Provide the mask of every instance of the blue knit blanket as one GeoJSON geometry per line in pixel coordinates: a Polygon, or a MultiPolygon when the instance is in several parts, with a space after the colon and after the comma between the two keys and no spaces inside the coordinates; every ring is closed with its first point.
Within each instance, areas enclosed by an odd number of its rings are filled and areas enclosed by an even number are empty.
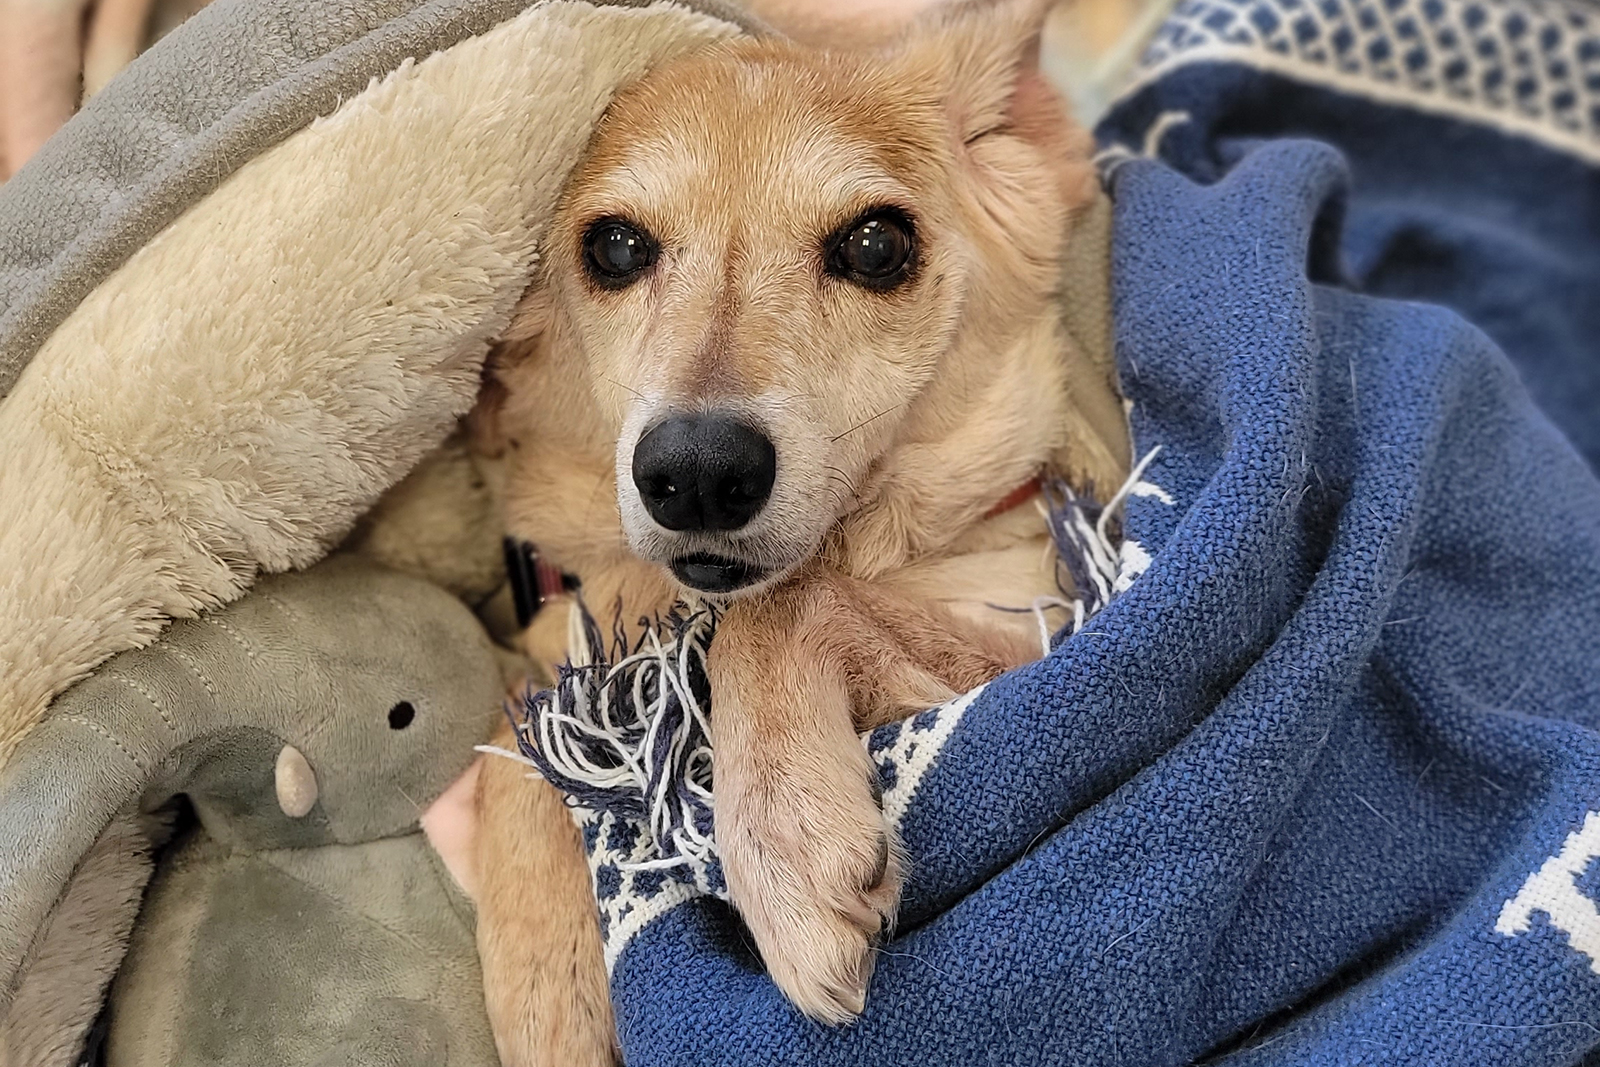
{"type": "MultiPolygon", "coordinates": [[[[1560,7],[1427,0],[1189,0],[1163,31],[1141,81],[1100,128],[1115,205],[1115,346],[1137,454],[1160,450],[1125,500],[1115,597],[1044,660],[869,739],[912,862],[897,937],[882,949],[863,1018],[834,1030],[801,1018],[771,984],[723,896],[712,844],[690,826],[673,856],[640,811],[586,814],[622,1042],[629,1065],[982,1065],[1371,1064],[1530,1067],[1584,1062],[1600,1044],[1600,336],[1600,44],[1589,16],[1560,7]]],[[[680,747],[661,757],[696,773],[704,762],[680,747]]],[[[679,718],[702,714],[692,691],[677,693],[679,718]]]]}

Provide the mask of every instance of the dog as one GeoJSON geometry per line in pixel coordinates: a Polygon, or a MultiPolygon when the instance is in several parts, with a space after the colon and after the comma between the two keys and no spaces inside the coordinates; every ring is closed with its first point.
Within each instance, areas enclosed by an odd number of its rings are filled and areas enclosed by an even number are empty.
{"type": "MultiPolygon", "coordinates": [[[[803,1013],[841,1024],[862,1011],[877,942],[894,918],[903,868],[857,731],[936,704],[1042,654],[1036,618],[1026,608],[1059,591],[1046,522],[1033,502],[1041,472],[1054,469],[1081,490],[1118,486],[1128,470],[1126,427],[1109,364],[1083,354],[1065,330],[1057,291],[1074,224],[1099,196],[1089,140],[1037,69],[1042,0],[972,0],[920,16],[892,40],[858,48],[817,47],[775,37],[719,44],[656,69],[614,98],[570,178],[543,244],[541,269],[496,354],[476,421],[481,442],[504,455],[507,528],[580,582],[584,602],[629,620],[661,613],[686,592],[722,606],[708,661],[716,767],[716,837],[731,897],[778,987],[803,1013]]],[[[606,1064],[616,1054],[601,949],[578,833],[554,791],[506,760],[490,760],[478,778],[479,941],[491,1019],[505,1063],[606,1064]]],[[[566,655],[567,619],[546,609],[525,634],[530,654],[549,663],[566,655]]]]}

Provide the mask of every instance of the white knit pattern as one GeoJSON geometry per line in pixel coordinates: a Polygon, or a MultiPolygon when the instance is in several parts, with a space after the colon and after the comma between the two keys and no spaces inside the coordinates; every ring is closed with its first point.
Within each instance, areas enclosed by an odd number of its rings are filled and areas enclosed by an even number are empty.
{"type": "Polygon", "coordinates": [[[1503,905],[1495,926],[1495,932],[1508,938],[1523,935],[1532,930],[1532,917],[1535,912],[1544,914],[1550,925],[1564,934],[1571,948],[1586,957],[1593,972],[1600,976],[1600,907],[1580,890],[1577,880],[1600,855],[1600,812],[1590,811],[1581,827],[1570,834],[1559,851],[1528,877],[1519,891],[1503,905]]]}
{"type": "Polygon", "coordinates": [[[1329,0],[1182,0],[1147,48],[1142,71],[1124,97],[1177,68],[1201,62],[1224,61],[1270,71],[1355,95],[1450,115],[1526,136],[1591,159],[1600,158],[1600,11],[1553,0],[1329,0]]]}

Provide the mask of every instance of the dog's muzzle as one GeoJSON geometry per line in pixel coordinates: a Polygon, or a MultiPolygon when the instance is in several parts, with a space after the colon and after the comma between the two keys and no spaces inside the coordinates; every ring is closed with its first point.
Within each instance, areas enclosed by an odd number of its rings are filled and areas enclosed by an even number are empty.
{"type": "MultiPolygon", "coordinates": [[[[632,481],[650,518],[664,530],[689,536],[690,541],[703,541],[694,535],[733,533],[745,528],[759,515],[771,496],[777,473],[776,449],[769,437],[743,420],[714,412],[672,416],[645,432],[635,447],[631,464],[632,481]]],[[[687,587],[711,594],[729,593],[762,580],[768,571],[748,561],[712,551],[688,551],[668,562],[673,575],[687,587]]]]}
{"type": "Polygon", "coordinates": [[[631,477],[649,514],[663,528],[676,532],[731,532],[745,527],[767,503],[776,477],[776,452],[771,440],[759,431],[729,417],[714,413],[671,417],[642,436],[634,450],[631,477]]]}

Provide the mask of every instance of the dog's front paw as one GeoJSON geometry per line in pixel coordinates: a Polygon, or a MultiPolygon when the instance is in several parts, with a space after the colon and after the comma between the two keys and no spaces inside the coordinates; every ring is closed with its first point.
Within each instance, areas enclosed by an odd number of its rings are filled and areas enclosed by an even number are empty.
{"type": "Polygon", "coordinates": [[[801,781],[795,773],[774,774],[728,795],[719,781],[718,838],[729,890],[777,986],[805,1015],[833,1025],[847,1022],[862,1012],[877,948],[892,923],[900,892],[902,867],[897,842],[883,820],[875,775],[868,769],[850,782],[801,781]]]}

